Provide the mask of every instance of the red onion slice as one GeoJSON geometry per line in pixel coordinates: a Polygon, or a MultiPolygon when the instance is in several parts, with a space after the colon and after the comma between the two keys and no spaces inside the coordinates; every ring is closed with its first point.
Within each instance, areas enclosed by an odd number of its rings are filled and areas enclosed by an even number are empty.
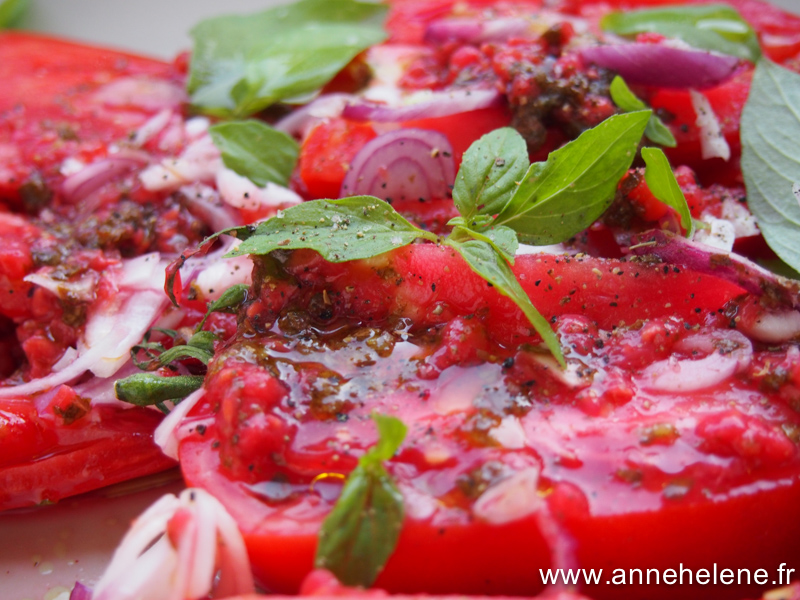
{"type": "Polygon", "coordinates": [[[367,143],[356,155],[342,184],[339,197],[359,195],[372,195],[387,200],[419,199],[424,200],[447,197],[455,178],[455,169],[451,146],[446,136],[438,132],[418,129],[400,129],[381,135],[367,143]]]}
{"type": "Polygon", "coordinates": [[[130,172],[144,163],[132,157],[116,157],[113,156],[96,161],[77,172],[65,178],[62,184],[62,192],[66,200],[73,203],[79,202],[104,185],[130,172]]]}
{"type": "Polygon", "coordinates": [[[343,117],[357,121],[399,122],[412,120],[443,117],[498,105],[501,101],[501,94],[496,90],[477,89],[471,90],[457,90],[434,92],[430,94],[429,99],[415,103],[399,106],[391,106],[363,100],[347,105],[342,112],[343,117]]]}
{"type": "Polygon", "coordinates": [[[340,116],[347,104],[356,102],[356,97],[346,93],[333,93],[324,95],[301,107],[284,117],[275,124],[274,128],[289,135],[302,138],[321,120],[340,116]]]}
{"type": "Polygon", "coordinates": [[[74,587],[69,597],[69,600],[92,600],[92,590],[80,582],[76,582],[74,587]]]}
{"type": "Polygon", "coordinates": [[[665,231],[653,230],[636,236],[630,249],[632,253],[639,256],[652,255],[667,263],[684,265],[696,271],[709,274],[734,283],[756,296],[767,295],[782,304],[800,310],[800,283],[777,275],[734,253],[723,252],[716,248],[688,240],[665,231]]]}
{"type": "Polygon", "coordinates": [[[629,83],[649,85],[672,88],[701,88],[714,86],[728,79],[733,73],[739,61],[736,57],[701,50],[678,48],[662,44],[630,43],[586,47],[579,51],[583,59],[617,72],[629,83]]]}

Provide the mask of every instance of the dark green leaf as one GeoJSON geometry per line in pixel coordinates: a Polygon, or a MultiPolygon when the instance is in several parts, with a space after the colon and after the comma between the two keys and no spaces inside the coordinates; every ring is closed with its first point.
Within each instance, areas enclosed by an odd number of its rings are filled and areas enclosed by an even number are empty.
{"type": "Polygon", "coordinates": [[[402,496],[382,464],[394,454],[406,435],[406,426],[396,418],[376,415],[375,419],[379,430],[379,442],[359,460],[359,464],[349,475],[335,506],[323,523],[320,533],[314,566],[332,571],[343,584],[369,587],[380,572],[396,546],[402,524],[404,512],[402,496]]]}
{"type": "Polygon", "coordinates": [[[18,27],[29,9],[29,0],[4,0],[0,5],[0,29],[18,27]]]}
{"type": "Polygon", "coordinates": [[[387,203],[377,198],[366,196],[356,196],[337,200],[318,200],[307,202],[288,208],[277,216],[261,224],[253,231],[243,228],[232,233],[246,240],[228,256],[248,254],[262,255],[278,249],[295,249],[306,248],[315,250],[330,262],[341,262],[372,257],[409,244],[418,238],[436,241],[436,236],[413,226],[387,203]]]}
{"type": "Polygon", "coordinates": [[[492,284],[499,293],[510,298],[524,313],[533,327],[540,335],[550,351],[562,367],[566,365],[558,339],[547,321],[532,304],[531,299],[521,287],[510,267],[502,257],[486,242],[475,240],[459,243],[449,239],[444,242],[457,250],[473,271],[492,284]]]}
{"type": "MultiPolygon", "coordinates": [[[[630,112],[648,109],[648,106],[635,95],[630,89],[621,76],[617,75],[612,81],[610,88],[611,97],[615,104],[622,110],[626,112],[630,112]]],[[[668,147],[675,147],[677,144],[676,140],[671,132],[657,115],[653,112],[648,123],[644,135],[653,142],[668,147]]]]}
{"type": "Polygon", "coordinates": [[[296,141],[285,133],[278,131],[259,121],[248,120],[220,123],[212,126],[209,131],[214,143],[220,151],[225,165],[237,173],[249,179],[258,186],[265,187],[269,181],[286,187],[297,162],[299,154],[299,147],[296,141]]]}
{"type": "Polygon", "coordinates": [[[662,150],[655,148],[643,148],[641,154],[646,164],[645,179],[648,187],[655,197],[672,208],[678,213],[682,227],[686,230],[686,236],[691,239],[695,228],[688,204],[682,191],[676,180],[668,159],[662,150]]]}
{"type": "Polygon", "coordinates": [[[612,201],[619,181],[629,168],[651,114],[649,110],[612,116],[594,128],[586,131],[567,145],[551,153],[546,162],[533,164],[511,199],[495,221],[496,225],[505,225],[515,230],[523,242],[540,245],[562,242],[591,225],[608,207],[612,201]]]}
{"type": "Polygon", "coordinates": [[[764,238],[775,253],[793,269],[800,270],[800,205],[792,192],[793,186],[800,176],[800,76],[762,57],[756,68],[749,97],[744,109],[741,122],[742,156],[741,164],[747,191],[748,205],[755,216],[764,238]]]}
{"type": "Polygon", "coordinates": [[[215,312],[235,313],[241,305],[246,300],[249,287],[247,284],[237,284],[227,289],[218,299],[210,304],[205,315],[195,329],[197,333],[192,339],[196,338],[202,333],[202,329],[210,315],[215,312]]]}
{"type": "Polygon", "coordinates": [[[151,373],[139,373],[117,381],[115,385],[115,392],[118,399],[127,402],[140,406],[146,406],[155,405],[167,400],[176,400],[184,398],[202,386],[204,377],[187,375],[183,376],[164,377],[151,373]]]}
{"type": "Polygon", "coordinates": [[[521,135],[512,128],[502,128],[488,133],[472,144],[464,154],[461,165],[454,184],[453,199],[457,209],[468,221],[474,214],[496,215],[510,199],[529,166],[527,147],[521,135]]]}
{"type": "Polygon", "coordinates": [[[601,19],[601,28],[616,34],[634,36],[640,33],[651,32],[659,33],[667,37],[680,39],[693,47],[735,56],[756,62],[761,53],[756,33],[734,8],[726,4],[706,4],[704,5],[685,5],[665,6],[653,9],[613,11],[601,19]]]}
{"type": "Polygon", "coordinates": [[[194,42],[188,88],[195,105],[210,113],[246,116],[259,111],[278,101],[295,99],[315,92],[331,79],[361,51],[386,39],[382,24],[387,8],[379,4],[349,0],[302,0],[298,3],[274,8],[252,15],[219,17],[201,22],[191,32],[194,42]]]}

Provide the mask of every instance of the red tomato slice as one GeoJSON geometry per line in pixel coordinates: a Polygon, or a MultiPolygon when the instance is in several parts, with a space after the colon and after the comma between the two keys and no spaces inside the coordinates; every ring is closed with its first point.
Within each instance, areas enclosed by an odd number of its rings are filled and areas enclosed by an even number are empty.
{"type": "MultiPolygon", "coordinates": [[[[362,451],[376,440],[370,411],[397,415],[409,425],[409,436],[390,467],[405,497],[406,513],[399,544],[375,585],[393,592],[532,595],[543,589],[539,568],[564,566],[563,556],[570,556],[583,568],[639,568],[712,568],[761,568],[762,561],[800,565],[796,540],[800,525],[791,515],[800,496],[800,452],[784,431],[800,422],[780,391],[769,391],[758,382],[764,361],[771,361],[800,382],[800,360],[788,349],[755,348],[751,364],[738,376],[727,376],[699,388],[648,388],[651,374],[676,360],[692,361],[692,347],[702,339],[742,340],[722,311],[743,292],[738,286],[676,266],[583,258],[533,256],[516,258],[515,274],[544,316],[554,323],[569,357],[596,374],[580,384],[559,378],[549,360],[531,349],[536,337],[517,308],[475,276],[451,250],[418,244],[372,260],[330,265],[311,252],[294,252],[283,265],[284,274],[274,280],[256,277],[255,294],[238,337],[215,361],[205,397],[189,415],[214,422],[187,435],[180,444],[180,460],[187,483],[211,490],[240,523],[257,576],[265,588],[293,594],[312,567],[317,530],[342,485],[337,478],[311,482],[322,473],[348,473],[362,451]],[[526,495],[519,513],[504,485],[526,495]],[[400,327],[409,340],[388,333],[400,327]]],[[[602,584],[590,590],[597,598],[674,597],[673,587],[625,587],[602,584]]],[[[757,591],[758,586],[716,587],[683,586],[681,597],[730,598],[757,591]]]]}
{"type": "Polygon", "coordinates": [[[174,466],[175,462],[166,457],[152,441],[153,431],[162,418],[156,411],[141,408],[123,409],[107,406],[96,406],[66,425],[64,417],[51,411],[40,414],[29,401],[11,401],[0,403],[0,442],[4,449],[0,467],[0,510],[53,502],[104,486],[164,470],[174,466]]]}
{"type": "Polygon", "coordinates": [[[299,161],[299,175],[311,198],[338,198],[341,186],[350,163],[361,148],[377,135],[370,124],[360,123],[338,118],[322,122],[313,129],[303,143],[299,161]]]}

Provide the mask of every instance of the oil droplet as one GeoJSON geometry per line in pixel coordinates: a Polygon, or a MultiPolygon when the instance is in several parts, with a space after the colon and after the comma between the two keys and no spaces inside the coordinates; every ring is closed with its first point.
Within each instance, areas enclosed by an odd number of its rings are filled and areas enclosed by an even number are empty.
{"type": "Polygon", "coordinates": [[[39,564],[38,569],[41,575],[47,575],[51,574],[54,570],[54,566],[52,562],[48,561],[44,561],[39,564]]]}

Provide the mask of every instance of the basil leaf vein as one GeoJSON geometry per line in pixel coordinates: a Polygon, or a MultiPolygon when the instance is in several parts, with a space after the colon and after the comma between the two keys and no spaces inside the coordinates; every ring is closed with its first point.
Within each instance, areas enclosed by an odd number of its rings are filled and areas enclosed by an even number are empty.
{"type": "Polygon", "coordinates": [[[374,418],[379,431],[379,440],[359,461],[358,466],[351,472],[333,509],[326,518],[320,530],[314,566],[332,571],[343,584],[370,587],[395,549],[404,517],[403,498],[383,464],[392,457],[400,446],[407,432],[406,426],[397,418],[375,414],[374,418]]]}
{"type": "Polygon", "coordinates": [[[516,130],[506,127],[488,133],[472,144],[463,156],[462,163],[456,178],[453,193],[453,199],[456,207],[462,216],[468,220],[475,214],[490,215],[497,214],[510,199],[529,167],[528,153],[525,141],[516,130]]]}
{"type": "Polygon", "coordinates": [[[249,254],[263,255],[278,249],[311,249],[317,251],[329,262],[342,262],[373,257],[411,243],[418,238],[438,241],[438,236],[413,226],[387,203],[372,196],[356,196],[335,200],[318,200],[306,202],[286,209],[276,216],[260,224],[251,232],[247,227],[229,232],[244,240],[228,257],[249,254]]]}

